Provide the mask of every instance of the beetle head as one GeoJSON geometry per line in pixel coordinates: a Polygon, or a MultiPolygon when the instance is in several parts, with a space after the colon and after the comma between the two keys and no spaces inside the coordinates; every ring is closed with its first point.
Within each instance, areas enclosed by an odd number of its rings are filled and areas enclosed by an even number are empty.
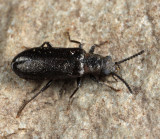
{"type": "Polygon", "coordinates": [[[106,76],[107,76],[113,73],[117,73],[120,69],[120,66],[112,61],[112,60],[111,56],[107,56],[105,57],[104,57],[103,61],[102,74],[106,76]]]}
{"type": "Polygon", "coordinates": [[[120,76],[118,74],[120,70],[120,64],[133,58],[138,57],[136,56],[140,55],[144,53],[144,50],[140,51],[140,52],[129,57],[121,60],[117,62],[112,62],[112,58],[109,56],[104,57],[103,61],[102,74],[106,76],[109,75],[115,76],[123,82],[126,86],[130,92],[131,94],[132,92],[132,91],[128,83],[120,76]]]}

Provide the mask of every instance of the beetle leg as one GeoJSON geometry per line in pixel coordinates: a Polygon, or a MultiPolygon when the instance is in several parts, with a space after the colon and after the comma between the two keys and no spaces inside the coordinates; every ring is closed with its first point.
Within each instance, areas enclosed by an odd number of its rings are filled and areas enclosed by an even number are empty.
{"type": "Polygon", "coordinates": [[[98,45],[94,44],[93,47],[92,45],[89,51],[90,54],[93,54],[96,46],[98,45]]]}
{"type": "Polygon", "coordinates": [[[46,44],[48,48],[49,46],[51,49],[52,45],[48,42],[44,42],[40,47],[44,47],[46,44]]]}
{"type": "Polygon", "coordinates": [[[99,82],[95,76],[91,74],[90,73],[90,78],[94,81],[98,83],[99,82]]]}
{"type": "Polygon", "coordinates": [[[101,47],[99,46],[106,44],[104,43],[108,43],[108,41],[104,41],[106,42],[103,42],[99,44],[95,44],[92,46],[91,47],[89,51],[90,54],[93,54],[96,47],[101,47]]]}
{"type": "Polygon", "coordinates": [[[17,113],[16,119],[17,118],[20,116],[20,115],[22,111],[29,102],[30,102],[35,98],[41,93],[45,91],[48,87],[50,87],[51,84],[53,80],[50,80],[41,90],[30,99],[26,101],[24,101],[23,105],[22,105],[17,113]]]}
{"type": "Polygon", "coordinates": [[[116,79],[114,75],[112,75],[113,79],[117,82],[119,81],[116,79]]]}
{"type": "Polygon", "coordinates": [[[113,90],[117,92],[121,90],[117,89],[116,89],[113,87],[104,82],[102,82],[98,80],[97,79],[94,75],[90,75],[90,78],[94,81],[102,85],[105,85],[113,90]]]}
{"type": "Polygon", "coordinates": [[[70,100],[78,90],[80,88],[81,84],[81,82],[82,78],[78,77],[77,80],[77,87],[74,91],[70,97],[70,100]]]}
{"type": "Polygon", "coordinates": [[[74,40],[71,39],[70,36],[69,32],[66,32],[66,33],[68,37],[70,42],[79,44],[79,47],[81,50],[84,44],[78,41],[74,40]]]}
{"type": "Polygon", "coordinates": [[[83,45],[85,44],[80,43],[79,46],[80,49],[83,49],[83,45]]]}

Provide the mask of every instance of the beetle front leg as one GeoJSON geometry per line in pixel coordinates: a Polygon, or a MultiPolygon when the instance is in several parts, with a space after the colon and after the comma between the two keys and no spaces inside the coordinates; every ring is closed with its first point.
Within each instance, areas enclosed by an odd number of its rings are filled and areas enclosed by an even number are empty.
{"type": "Polygon", "coordinates": [[[81,82],[82,78],[78,77],[77,80],[77,87],[74,91],[70,97],[70,100],[78,90],[80,88],[81,84],[81,82]]]}
{"type": "Polygon", "coordinates": [[[104,43],[108,43],[108,41],[104,41],[106,42],[103,42],[99,44],[95,44],[92,46],[91,47],[89,51],[90,54],[93,54],[96,47],[101,47],[99,46],[106,44],[104,43]]]}
{"type": "Polygon", "coordinates": [[[113,87],[104,82],[99,81],[94,75],[90,75],[90,78],[94,81],[98,83],[98,84],[105,85],[113,90],[117,92],[121,90],[120,89],[116,89],[113,87]]]}

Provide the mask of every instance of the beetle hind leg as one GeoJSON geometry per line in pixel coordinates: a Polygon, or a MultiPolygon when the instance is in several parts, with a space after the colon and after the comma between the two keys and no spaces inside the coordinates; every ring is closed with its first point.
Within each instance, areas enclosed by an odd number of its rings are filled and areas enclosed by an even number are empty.
{"type": "Polygon", "coordinates": [[[24,101],[23,105],[22,105],[17,113],[16,119],[17,118],[20,116],[20,115],[22,111],[28,103],[32,101],[34,99],[41,93],[45,91],[48,87],[50,87],[51,84],[53,80],[50,80],[43,88],[30,99],[26,101],[24,101]]]}

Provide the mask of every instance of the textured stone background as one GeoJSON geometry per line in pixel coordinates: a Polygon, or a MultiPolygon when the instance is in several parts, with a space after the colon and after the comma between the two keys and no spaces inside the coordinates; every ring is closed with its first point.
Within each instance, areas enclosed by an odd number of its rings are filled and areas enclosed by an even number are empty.
{"type": "MultiPolygon", "coordinates": [[[[31,0],[0,0],[0,93],[0,137],[16,138],[55,138],[68,139],[72,138],[85,139],[93,138],[97,139],[110,138],[160,138],[160,131],[160,64],[159,60],[160,56],[160,0],[106,0],[84,0],[83,2],[78,0],[69,0],[65,1],[57,0],[31,0]],[[37,47],[41,45],[44,41],[48,41],[52,43],[54,47],[76,47],[78,46],[69,42],[65,34],[66,30],[70,32],[71,38],[85,43],[84,48],[87,52],[92,44],[103,42],[107,40],[109,43],[96,49],[96,53],[103,55],[111,55],[114,60],[117,61],[129,56],[141,50],[145,49],[145,54],[122,64],[122,74],[124,79],[128,82],[136,95],[131,95],[123,83],[121,81],[110,84],[114,87],[122,91],[116,92],[104,86],[99,85],[87,78],[84,78],[82,86],[74,97],[73,104],[69,107],[68,102],[70,94],[76,86],[76,81],[55,81],[49,89],[39,96],[26,107],[19,118],[15,118],[18,110],[24,100],[31,97],[34,93],[30,93],[36,86],[40,86],[41,82],[26,81],[15,75],[11,69],[10,63],[14,56],[27,48],[37,47]]],[[[47,82],[45,80],[41,87],[47,82]]],[[[107,80],[113,80],[111,77],[107,80]]]]}

